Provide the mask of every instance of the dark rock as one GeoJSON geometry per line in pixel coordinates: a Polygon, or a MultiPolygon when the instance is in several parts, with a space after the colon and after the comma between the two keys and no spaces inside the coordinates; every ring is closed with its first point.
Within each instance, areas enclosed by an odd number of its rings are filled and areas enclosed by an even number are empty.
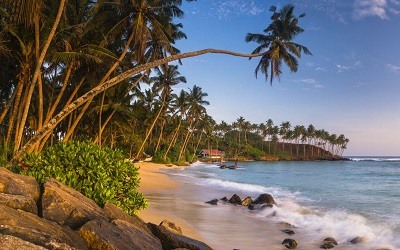
{"type": "Polygon", "coordinates": [[[2,193],[0,193],[0,204],[2,204],[15,209],[20,209],[24,211],[32,213],[37,215],[38,213],[36,202],[32,199],[28,197],[21,195],[14,195],[2,193]]]}
{"type": "Polygon", "coordinates": [[[249,206],[252,202],[252,198],[251,197],[247,197],[242,201],[241,205],[244,206],[249,206]]]}
{"type": "Polygon", "coordinates": [[[121,209],[115,205],[107,202],[106,203],[103,208],[104,214],[108,217],[110,221],[116,220],[117,219],[126,221],[132,224],[141,229],[145,230],[148,234],[152,234],[150,230],[148,229],[147,225],[148,224],[141,219],[141,218],[136,215],[132,215],[132,216],[127,214],[121,209]]]}
{"type": "Polygon", "coordinates": [[[329,241],[325,242],[325,240],[320,246],[321,249],[329,249],[334,248],[335,244],[332,244],[334,243],[329,241]]]}
{"type": "Polygon", "coordinates": [[[228,167],[226,165],[222,165],[218,168],[222,169],[226,169],[228,167]]]}
{"type": "Polygon", "coordinates": [[[287,247],[285,248],[291,249],[295,249],[297,248],[297,244],[296,240],[287,238],[281,243],[287,247]]]}
{"type": "Polygon", "coordinates": [[[227,167],[232,170],[238,169],[237,168],[237,166],[236,165],[232,165],[227,167]]]}
{"type": "Polygon", "coordinates": [[[229,203],[236,205],[241,205],[242,203],[241,198],[236,194],[235,194],[229,199],[229,203]]]}
{"type": "Polygon", "coordinates": [[[164,228],[151,223],[147,223],[150,229],[155,236],[160,239],[163,249],[170,249],[185,248],[191,250],[211,250],[212,248],[208,246],[208,245],[204,243],[188,237],[181,235],[175,234],[169,231],[164,228]]]}
{"type": "Polygon", "coordinates": [[[48,221],[33,214],[20,210],[16,210],[0,204],[0,234],[15,236],[25,241],[50,249],[86,249],[87,247],[83,240],[72,230],[67,227],[63,227],[54,222],[48,221]]]}
{"type": "Polygon", "coordinates": [[[4,235],[0,234],[0,238],[1,248],[3,250],[17,250],[15,249],[22,250],[46,250],[46,249],[38,245],[28,242],[16,237],[8,235],[4,235]]]}
{"type": "Polygon", "coordinates": [[[281,232],[291,235],[294,235],[295,233],[293,230],[289,229],[282,229],[281,232]]]}
{"type": "Polygon", "coordinates": [[[335,245],[338,245],[337,241],[332,237],[327,237],[329,238],[325,238],[324,241],[325,242],[331,242],[335,245]]]}
{"type": "Polygon", "coordinates": [[[364,237],[360,237],[358,236],[349,241],[349,243],[353,244],[357,244],[361,243],[365,241],[365,238],[364,237]]]}
{"type": "Polygon", "coordinates": [[[107,217],[101,208],[92,200],[75,190],[51,178],[44,183],[44,191],[42,197],[42,201],[43,217],[49,220],[57,222],[61,225],[65,225],[73,229],[77,229],[88,221],[95,219],[107,220],[107,217]]]}
{"type": "Polygon", "coordinates": [[[259,209],[263,210],[268,209],[273,207],[273,205],[268,203],[269,204],[265,204],[261,205],[261,208],[259,209]]]}
{"type": "Polygon", "coordinates": [[[251,210],[256,210],[257,208],[256,209],[256,204],[251,203],[251,204],[248,205],[248,209],[251,210]]]}
{"type": "Polygon", "coordinates": [[[40,192],[38,183],[36,181],[33,177],[15,174],[10,171],[6,168],[0,167],[0,193],[3,193],[17,195],[22,195],[31,199],[35,202],[38,202],[40,192]]]}
{"type": "Polygon", "coordinates": [[[259,204],[263,203],[276,204],[276,202],[275,202],[273,197],[269,194],[265,194],[267,193],[263,194],[262,194],[257,197],[256,200],[253,201],[254,204],[259,204]]]}
{"type": "Polygon", "coordinates": [[[218,201],[218,199],[213,199],[204,203],[207,203],[205,204],[217,205],[218,201]]]}
{"type": "Polygon", "coordinates": [[[151,236],[134,225],[122,220],[116,220],[111,223],[107,221],[98,220],[94,220],[88,222],[79,229],[78,234],[83,238],[90,249],[162,249],[160,242],[155,237],[151,236]]]}
{"type": "Polygon", "coordinates": [[[221,200],[225,202],[229,202],[230,201],[226,198],[228,197],[224,197],[219,200],[221,200]]]}
{"type": "Polygon", "coordinates": [[[281,222],[278,224],[282,227],[287,228],[297,228],[297,227],[289,223],[285,222],[281,222]]]}
{"type": "Polygon", "coordinates": [[[163,220],[160,224],[159,226],[163,227],[173,233],[182,235],[182,231],[181,228],[174,223],[167,220],[163,220]]]}

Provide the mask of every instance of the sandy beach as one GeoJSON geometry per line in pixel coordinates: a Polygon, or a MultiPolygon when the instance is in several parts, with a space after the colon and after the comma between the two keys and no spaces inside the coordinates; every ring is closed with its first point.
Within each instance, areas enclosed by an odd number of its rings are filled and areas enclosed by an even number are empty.
{"type": "Polygon", "coordinates": [[[286,249],[281,243],[285,237],[279,230],[279,226],[274,224],[266,226],[255,218],[248,216],[247,211],[231,205],[212,206],[204,203],[204,201],[209,200],[211,194],[214,198],[226,196],[228,194],[215,194],[209,189],[186,183],[181,183],[172,179],[166,174],[161,172],[164,169],[180,171],[178,167],[169,167],[159,164],[144,162],[142,163],[135,163],[140,169],[141,184],[139,189],[148,199],[150,204],[148,208],[140,212],[139,215],[145,221],[158,224],[165,219],[174,222],[181,227],[184,234],[190,237],[203,241],[215,249],[265,249],[266,245],[270,250],[279,249],[286,249]]]}

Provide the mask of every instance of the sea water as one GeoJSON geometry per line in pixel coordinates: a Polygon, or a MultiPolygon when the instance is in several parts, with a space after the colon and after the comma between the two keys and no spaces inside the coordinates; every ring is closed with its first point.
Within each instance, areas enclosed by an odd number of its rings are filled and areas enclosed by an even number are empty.
{"type": "MultiPolygon", "coordinates": [[[[196,163],[181,171],[167,171],[184,182],[190,183],[200,187],[206,187],[209,191],[210,197],[203,195],[202,199],[213,199],[212,195],[216,193],[231,195],[237,193],[243,198],[250,195],[254,200],[259,194],[266,193],[272,194],[278,205],[251,215],[259,218],[261,223],[266,221],[273,222],[287,222],[301,229],[302,236],[306,241],[327,236],[334,237],[342,245],[352,247],[349,241],[356,237],[363,237],[363,243],[361,249],[376,249],[381,248],[400,249],[400,157],[351,157],[351,161],[281,162],[239,162],[237,170],[220,169],[218,164],[212,164],[196,163]]],[[[233,165],[233,162],[225,162],[226,165],[233,165]]],[[[351,249],[359,249],[355,246],[351,249]]]]}

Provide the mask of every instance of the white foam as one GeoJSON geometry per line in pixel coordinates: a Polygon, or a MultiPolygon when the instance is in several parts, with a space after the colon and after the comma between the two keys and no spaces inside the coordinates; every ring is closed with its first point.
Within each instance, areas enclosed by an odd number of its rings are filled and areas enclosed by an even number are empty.
{"type": "Polygon", "coordinates": [[[350,160],[355,161],[368,161],[385,162],[395,162],[400,161],[400,158],[398,157],[392,157],[394,158],[386,157],[356,157],[354,158],[349,158],[350,160]]]}

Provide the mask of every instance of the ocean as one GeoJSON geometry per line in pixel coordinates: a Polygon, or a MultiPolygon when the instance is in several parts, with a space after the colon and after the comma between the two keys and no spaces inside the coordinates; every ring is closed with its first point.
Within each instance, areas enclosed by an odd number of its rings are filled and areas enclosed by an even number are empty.
{"type": "MultiPolygon", "coordinates": [[[[327,237],[334,237],[340,245],[335,249],[400,249],[400,157],[350,157],[351,161],[280,162],[239,162],[237,170],[222,169],[216,164],[194,163],[190,167],[180,170],[169,169],[164,171],[172,178],[185,183],[177,196],[199,201],[199,206],[212,206],[204,205],[204,201],[225,196],[229,198],[236,192],[242,199],[250,195],[254,200],[259,194],[265,193],[272,194],[278,206],[260,211],[250,211],[243,207],[237,207],[221,202],[214,209],[212,213],[221,215],[229,211],[235,217],[248,217],[256,227],[248,228],[250,224],[242,225],[242,229],[237,229],[240,236],[242,230],[248,235],[254,230],[253,235],[261,234],[264,226],[285,222],[294,225],[297,231],[294,236],[282,235],[282,238],[299,238],[303,242],[311,242],[311,245],[301,247],[299,242],[299,249],[317,249],[322,240],[327,237]],[[363,237],[363,243],[354,245],[348,242],[356,237],[363,237]]],[[[256,244],[254,239],[240,245],[240,239],[235,238],[230,246],[228,236],[219,248],[233,249],[232,247],[243,249],[269,249],[264,243],[256,244]]],[[[193,219],[194,224],[202,222],[207,226],[207,220],[222,220],[217,223],[229,223],[230,219],[212,218],[208,213],[206,218],[202,218],[201,212],[196,213],[197,219],[193,219]]],[[[197,227],[204,232],[204,238],[213,241],[218,240],[218,235],[212,238],[211,233],[207,233],[211,227],[197,227]]],[[[184,210],[181,206],[177,211],[184,214],[184,210]]],[[[225,162],[226,165],[233,165],[233,162],[225,162]]]]}

